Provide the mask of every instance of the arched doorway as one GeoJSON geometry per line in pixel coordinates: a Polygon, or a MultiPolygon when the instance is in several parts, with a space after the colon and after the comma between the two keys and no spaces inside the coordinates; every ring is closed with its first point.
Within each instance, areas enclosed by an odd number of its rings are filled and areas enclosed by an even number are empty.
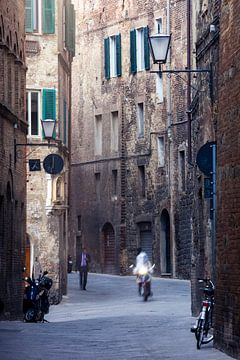
{"type": "Polygon", "coordinates": [[[160,256],[161,270],[161,274],[169,274],[169,276],[172,272],[172,264],[171,251],[170,230],[170,219],[168,211],[165,208],[162,212],[160,220],[161,227],[160,234],[160,256]]]}
{"type": "Polygon", "coordinates": [[[104,273],[115,273],[116,271],[116,267],[115,246],[115,233],[113,227],[110,223],[106,223],[103,227],[102,231],[103,247],[103,269],[104,273]]]}

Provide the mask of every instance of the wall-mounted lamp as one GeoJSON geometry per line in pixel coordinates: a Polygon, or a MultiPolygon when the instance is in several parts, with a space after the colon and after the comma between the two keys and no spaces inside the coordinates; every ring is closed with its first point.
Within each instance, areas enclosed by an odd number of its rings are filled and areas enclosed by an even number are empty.
{"type": "Polygon", "coordinates": [[[212,80],[212,66],[208,69],[176,69],[172,70],[168,69],[166,70],[162,70],[161,65],[166,63],[171,40],[171,33],[170,35],[166,34],[156,34],[148,37],[150,48],[151,53],[154,65],[155,64],[159,64],[159,70],[153,71],[150,72],[153,73],[168,73],[172,74],[183,73],[208,73],[209,75],[209,83],[211,101],[213,97],[212,80]]]}
{"type": "Polygon", "coordinates": [[[34,146],[38,147],[40,146],[55,147],[59,146],[55,143],[50,143],[50,142],[53,138],[56,124],[56,121],[51,119],[47,119],[45,120],[41,120],[42,127],[43,131],[44,138],[49,142],[46,143],[16,143],[16,139],[14,139],[14,160],[16,164],[17,158],[17,147],[22,146],[34,146]]]}

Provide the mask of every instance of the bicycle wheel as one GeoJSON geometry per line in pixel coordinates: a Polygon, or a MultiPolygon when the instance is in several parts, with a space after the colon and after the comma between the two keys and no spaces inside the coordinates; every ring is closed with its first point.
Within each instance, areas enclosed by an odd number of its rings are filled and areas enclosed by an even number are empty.
{"type": "Polygon", "coordinates": [[[198,324],[195,335],[196,336],[197,344],[197,349],[200,349],[203,342],[204,330],[205,320],[203,319],[199,319],[198,324]]]}

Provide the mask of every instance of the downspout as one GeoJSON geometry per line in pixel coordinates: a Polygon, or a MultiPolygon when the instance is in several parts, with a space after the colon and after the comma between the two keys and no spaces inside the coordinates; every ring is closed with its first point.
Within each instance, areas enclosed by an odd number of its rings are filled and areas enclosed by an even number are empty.
{"type": "MultiPolygon", "coordinates": [[[[188,72],[187,85],[187,110],[188,130],[188,162],[191,166],[192,164],[192,145],[191,126],[192,116],[190,106],[191,108],[191,74],[192,73],[188,72]]],[[[191,0],[187,0],[187,69],[190,70],[191,68],[191,0]]]]}

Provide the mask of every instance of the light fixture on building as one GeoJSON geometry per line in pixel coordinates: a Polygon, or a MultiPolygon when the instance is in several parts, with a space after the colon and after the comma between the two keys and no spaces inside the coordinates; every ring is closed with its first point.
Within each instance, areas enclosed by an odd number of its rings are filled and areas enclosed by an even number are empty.
{"type": "Polygon", "coordinates": [[[170,74],[185,73],[208,73],[209,75],[209,81],[210,95],[211,101],[213,97],[212,80],[212,67],[211,65],[209,69],[172,69],[162,70],[161,66],[162,64],[166,64],[171,40],[171,33],[170,35],[166,34],[154,34],[156,35],[152,35],[148,38],[150,46],[150,49],[154,65],[155,64],[159,64],[159,69],[150,71],[152,73],[159,73],[157,74],[166,73],[170,74]]]}
{"type": "Polygon", "coordinates": [[[17,147],[25,146],[33,146],[37,147],[41,146],[54,147],[58,147],[58,144],[54,143],[51,143],[52,138],[53,140],[56,123],[56,121],[51,119],[47,119],[45,120],[41,120],[42,127],[43,131],[44,137],[47,141],[47,143],[16,143],[16,139],[14,139],[14,160],[16,164],[17,158],[17,147]]]}

